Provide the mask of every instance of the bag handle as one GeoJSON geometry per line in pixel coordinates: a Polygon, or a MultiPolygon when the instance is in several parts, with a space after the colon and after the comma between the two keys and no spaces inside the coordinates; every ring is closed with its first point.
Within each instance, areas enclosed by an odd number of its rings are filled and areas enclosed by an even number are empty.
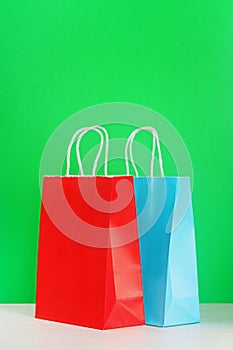
{"type": "Polygon", "coordinates": [[[129,167],[128,152],[128,148],[129,150],[131,163],[135,171],[136,177],[138,177],[138,173],[133,157],[132,147],[134,138],[138,132],[144,130],[151,131],[153,137],[152,152],[151,162],[150,171],[150,177],[153,177],[153,171],[154,167],[155,157],[156,142],[157,142],[158,154],[159,162],[161,177],[164,177],[164,173],[161,153],[160,144],[157,131],[152,127],[150,126],[145,126],[137,129],[132,132],[129,137],[126,144],[125,149],[125,158],[126,170],[126,174],[129,175],[129,167]]]}
{"type": "Polygon", "coordinates": [[[77,142],[76,145],[76,152],[78,164],[80,172],[80,175],[84,176],[84,174],[80,153],[80,143],[83,136],[91,130],[95,131],[99,134],[101,138],[99,150],[95,159],[92,171],[92,176],[94,176],[96,172],[97,165],[103,148],[104,140],[103,134],[99,131],[101,130],[104,132],[106,140],[105,154],[104,169],[104,173],[107,177],[108,173],[107,167],[108,157],[109,137],[106,129],[100,126],[96,125],[96,126],[82,128],[76,131],[72,137],[68,147],[67,154],[67,158],[66,176],[70,176],[70,157],[71,149],[76,138],[78,136],[77,142]]]}

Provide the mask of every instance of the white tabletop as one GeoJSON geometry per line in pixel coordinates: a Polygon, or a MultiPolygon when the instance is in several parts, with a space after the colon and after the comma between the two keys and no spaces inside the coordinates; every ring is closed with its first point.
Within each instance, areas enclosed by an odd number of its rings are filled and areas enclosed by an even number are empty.
{"type": "Polygon", "coordinates": [[[0,304],[0,349],[3,350],[38,350],[56,349],[69,350],[74,349],[87,350],[91,349],[98,350],[113,350],[117,349],[122,350],[145,350],[149,349],[160,350],[166,349],[179,350],[199,350],[203,349],[220,350],[233,350],[233,304],[201,304],[201,311],[202,322],[199,324],[167,328],[161,328],[145,326],[130,327],[103,331],[35,319],[34,316],[34,304],[0,304]]]}

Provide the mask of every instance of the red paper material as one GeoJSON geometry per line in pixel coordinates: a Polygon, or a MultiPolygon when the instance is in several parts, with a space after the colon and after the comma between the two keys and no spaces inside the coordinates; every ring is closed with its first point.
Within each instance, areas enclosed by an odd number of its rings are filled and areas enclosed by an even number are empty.
{"type": "Polygon", "coordinates": [[[135,202],[133,191],[133,178],[129,176],[113,177],[82,177],[44,177],[39,244],[36,307],[36,317],[44,319],[84,326],[101,329],[138,325],[144,324],[141,272],[135,202]],[[117,203],[121,200],[126,203],[122,210],[118,210],[117,203]],[[126,190],[117,192],[121,187],[122,180],[125,180],[126,190]],[[125,245],[115,246],[117,242],[124,241],[126,237],[125,245]],[[90,246],[82,244],[85,240],[90,242],[90,246]],[[85,200],[85,192],[89,198],[91,203],[85,200]],[[97,188],[97,195],[93,190],[97,188]]]}

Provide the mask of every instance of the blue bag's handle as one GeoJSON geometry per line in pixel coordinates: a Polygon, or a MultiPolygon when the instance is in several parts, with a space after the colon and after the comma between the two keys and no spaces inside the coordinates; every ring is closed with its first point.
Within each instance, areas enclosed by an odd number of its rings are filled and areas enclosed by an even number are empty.
{"type": "Polygon", "coordinates": [[[126,174],[130,176],[129,171],[128,150],[129,147],[130,159],[130,160],[135,171],[136,176],[138,177],[138,173],[133,157],[132,147],[134,138],[138,132],[144,130],[152,132],[153,138],[152,150],[152,154],[150,170],[150,176],[153,177],[153,173],[155,157],[156,142],[157,142],[158,154],[159,162],[161,177],[164,177],[164,173],[163,168],[161,151],[160,146],[160,144],[157,131],[152,127],[150,126],[145,126],[137,129],[132,132],[129,137],[126,144],[125,149],[125,154],[126,174]]]}

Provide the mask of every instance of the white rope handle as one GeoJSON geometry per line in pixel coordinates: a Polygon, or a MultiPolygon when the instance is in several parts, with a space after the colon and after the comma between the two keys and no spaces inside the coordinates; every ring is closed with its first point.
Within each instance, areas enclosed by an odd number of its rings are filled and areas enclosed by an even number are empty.
{"type": "Polygon", "coordinates": [[[106,140],[105,154],[104,169],[104,173],[106,177],[108,175],[107,166],[108,158],[108,154],[109,138],[106,129],[100,126],[93,126],[95,127],[91,127],[85,130],[79,135],[76,145],[76,151],[78,163],[81,175],[84,175],[84,173],[81,160],[80,151],[80,143],[83,136],[91,130],[95,131],[100,135],[101,139],[99,150],[95,159],[92,171],[92,175],[93,177],[96,173],[96,169],[98,164],[99,158],[101,154],[103,147],[104,141],[103,134],[97,129],[101,129],[105,134],[106,140]]]}
{"type": "Polygon", "coordinates": [[[161,177],[164,177],[164,173],[163,168],[161,151],[160,146],[160,144],[157,131],[152,127],[148,126],[144,126],[146,127],[141,127],[133,131],[130,135],[127,141],[125,148],[125,157],[126,171],[127,175],[130,175],[129,172],[128,147],[129,148],[130,158],[131,163],[135,171],[136,177],[138,177],[138,173],[133,157],[132,147],[134,138],[139,131],[144,130],[151,131],[153,136],[152,153],[150,169],[150,176],[153,177],[153,173],[155,157],[156,142],[157,142],[158,152],[159,163],[160,169],[161,177]]]}
{"type": "Polygon", "coordinates": [[[105,128],[102,127],[97,125],[97,126],[88,127],[82,128],[76,131],[75,133],[72,137],[68,147],[67,155],[67,159],[66,176],[70,176],[70,155],[72,146],[77,136],[79,135],[76,145],[76,152],[80,174],[80,175],[84,175],[84,174],[80,153],[80,143],[82,138],[85,134],[91,130],[95,131],[100,135],[101,139],[99,150],[96,157],[93,167],[92,171],[92,175],[95,175],[96,170],[99,159],[100,156],[103,148],[104,141],[103,134],[97,129],[101,129],[105,134],[106,140],[105,155],[104,168],[104,172],[106,177],[108,172],[107,169],[108,155],[109,139],[108,134],[105,128]]]}

